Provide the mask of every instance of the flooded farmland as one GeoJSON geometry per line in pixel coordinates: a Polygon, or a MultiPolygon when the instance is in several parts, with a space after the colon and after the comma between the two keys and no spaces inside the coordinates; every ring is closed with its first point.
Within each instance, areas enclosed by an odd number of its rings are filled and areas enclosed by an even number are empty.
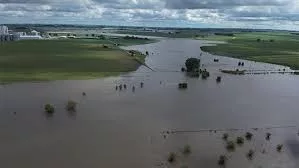
{"type": "MultiPolygon", "coordinates": [[[[137,71],[119,76],[94,80],[66,81],[59,81],[36,83],[19,83],[0,86],[0,160],[3,167],[45,168],[62,167],[80,168],[85,167],[91,168],[100,167],[144,167],[148,168],[159,167],[202,167],[217,168],[219,155],[227,155],[227,168],[253,167],[260,168],[276,167],[287,168],[295,168],[299,166],[299,144],[298,127],[299,116],[298,109],[299,91],[298,87],[299,77],[294,75],[287,74],[245,75],[238,76],[220,73],[219,69],[237,69],[239,60],[226,57],[214,56],[204,52],[200,57],[200,46],[207,44],[202,41],[179,39],[167,39],[153,44],[134,46],[125,48],[150,52],[145,63],[155,71],[142,66],[137,71]],[[203,80],[199,78],[188,78],[180,70],[188,57],[201,58],[202,67],[207,69],[211,74],[210,78],[203,80]],[[239,136],[243,136],[249,131],[254,134],[251,141],[245,140],[244,144],[236,147],[234,152],[227,151],[225,147],[226,143],[222,138],[223,133],[229,133],[229,140],[234,140],[239,136]],[[76,112],[70,113],[65,110],[65,105],[69,99],[79,102],[76,112]],[[43,107],[48,103],[55,105],[55,114],[51,117],[45,115],[43,107]],[[166,162],[169,152],[175,152],[178,160],[172,164],[166,162]],[[181,150],[186,145],[190,145],[192,153],[188,156],[183,156],[181,150]],[[178,90],[177,86],[178,82],[188,82],[188,90],[178,90]],[[246,153],[252,149],[255,153],[253,160],[246,158],[246,153]],[[115,85],[126,84],[129,88],[115,91],[115,85]],[[276,149],[278,144],[283,144],[283,150],[278,153],[276,149]],[[269,131],[272,138],[268,141],[264,138],[269,131]],[[216,82],[217,75],[222,77],[221,83],[216,82]],[[143,88],[139,87],[141,82],[145,83],[143,88]],[[82,96],[82,92],[86,92],[86,96],[82,96]],[[269,127],[284,127],[270,129],[269,127]],[[132,86],[136,88],[132,93],[132,86]],[[219,59],[217,63],[212,60],[219,59]],[[234,128],[239,130],[230,130],[234,128]]],[[[246,64],[240,69],[255,70],[274,70],[286,68],[282,66],[246,61],[242,61],[246,64]]]]}

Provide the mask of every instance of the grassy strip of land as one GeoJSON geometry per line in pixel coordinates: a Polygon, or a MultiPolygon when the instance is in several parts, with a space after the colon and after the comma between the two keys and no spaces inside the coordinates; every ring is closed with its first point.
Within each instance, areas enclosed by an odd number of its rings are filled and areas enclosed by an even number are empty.
{"type": "Polygon", "coordinates": [[[226,41],[226,44],[218,44],[215,46],[205,46],[201,47],[202,50],[214,54],[255,61],[277,64],[288,66],[294,69],[299,69],[299,35],[289,33],[273,32],[262,32],[260,33],[256,32],[251,33],[235,33],[234,36],[222,36],[214,35],[208,36],[204,38],[199,38],[205,40],[209,40],[226,41]]]}
{"type": "Polygon", "coordinates": [[[155,39],[144,39],[140,38],[134,39],[127,39],[120,37],[119,38],[111,39],[109,40],[112,42],[121,46],[127,46],[136,45],[147,44],[157,42],[159,41],[155,39]]]}
{"type": "Polygon", "coordinates": [[[197,36],[201,32],[198,30],[181,30],[173,31],[175,30],[169,31],[155,31],[157,32],[151,31],[132,31],[125,30],[121,31],[117,31],[116,33],[125,34],[133,35],[150,36],[160,37],[173,38],[192,38],[197,36]]]}
{"type": "MultiPolygon", "coordinates": [[[[136,70],[141,64],[139,63],[144,63],[145,56],[142,54],[137,52],[133,57],[125,51],[112,44],[106,40],[84,39],[65,39],[63,40],[43,40],[21,41],[2,43],[0,43],[0,82],[2,83],[22,81],[42,81],[67,79],[88,79],[116,75],[127,72],[136,70]]],[[[133,42],[129,42],[123,41],[124,44],[132,44],[133,42]]]]}

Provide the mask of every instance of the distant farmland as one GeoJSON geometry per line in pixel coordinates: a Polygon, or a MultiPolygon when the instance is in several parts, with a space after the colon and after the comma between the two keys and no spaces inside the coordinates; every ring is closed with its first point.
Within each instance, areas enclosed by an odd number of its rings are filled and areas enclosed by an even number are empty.
{"type": "Polygon", "coordinates": [[[215,40],[226,41],[226,44],[219,44],[216,46],[206,46],[200,48],[204,51],[219,55],[226,56],[243,59],[269,63],[285,65],[290,67],[293,69],[299,69],[299,36],[294,34],[278,32],[264,32],[260,33],[257,32],[253,33],[235,33],[233,37],[226,36],[216,35],[209,36],[201,39],[206,40],[215,40]]]}

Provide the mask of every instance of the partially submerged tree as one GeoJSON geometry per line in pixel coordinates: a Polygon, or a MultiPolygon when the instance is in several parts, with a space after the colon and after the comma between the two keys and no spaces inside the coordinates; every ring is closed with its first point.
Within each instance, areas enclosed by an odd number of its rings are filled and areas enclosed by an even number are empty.
{"type": "Polygon", "coordinates": [[[71,112],[75,112],[76,110],[77,102],[70,100],[67,102],[66,109],[67,111],[71,112]]]}
{"type": "Polygon", "coordinates": [[[252,133],[248,132],[247,131],[245,136],[247,140],[251,140],[253,135],[252,133]]]}
{"type": "Polygon", "coordinates": [[[226,133],[224,133],[222,139],[226,141],[227,140],[229,135],[226,133]]]}
{"type": "Polygon", "coordinates": [[[53,114],[55,110],[53,105],[49,104],[46,104],[44,108],[45,109],[45,113],[46,112],[49,114],[53,114]]]}
{"type": "Polygon", "coordinates": [[[221,82],[221,76],[219,76],[216,78],[216,82],[219,83],[221,82]]]}
{"type": "Polygon", "coordinates": [[[191,152],[191,146],[189,145],[185,145],[183,149],[183,154],[185,155],[189,155],[191,152]]]}
{"type": "Polygon", "coordinates": [[[281,152],[283,147],[283,146],[284,145],[280,144],[276,146],[278,147],[276,148],[278,152],[281,152]]]}
{"type": "Polygon", "coordinates": [[[178,86],[179,89],[187,89],[188,88],[188,84],[186,83],[179,83],[178,86]]]}
{"type": "Polygon", "coordinates": [[[221,155],[219,158],[218,163],[218,165],[223,166],[227,165],[226,164],[227,157],[225,155],[221,155]]]}
{"type": "Polygon", "coordinates": [[[270,133],[266,133],[266,140],[268,140],[269,141],[272,134],[270,133]]]}
{"type": "Polygon", "coordinates": [[[235,145],[233,141],[228,141],[226,146],[227,150],[232,151],[236,150],[235,149],[235,145]]]}
{"type": "Polygon", "coordinates": [[[254,151],[253,150],[249,150],[249,152],[247,154],[247,158],[250,160],[252,160],[254,155],[254,151]]]}
{"type": "Polygon", "coordinates": [[[185,63],[186,69],[187,67],[187,72],[194,72],[199,69],[200,65],[200,59],[194,58],[188,58],[185,63]]]}
{"type": "Polygon", "coordinates": [[[240,145],[243,145],[244,143],[244,138],[242,137],[237,137],[236,143],[240,145]]]}
{"type": "Polygon", "coordinates": [[[168,162],[171,163],[175,162],[176,161],[176,157],[177,157],[175,153],[171,152],[170,154],[169,152],[169,155],[167,159],[168,162]]]}

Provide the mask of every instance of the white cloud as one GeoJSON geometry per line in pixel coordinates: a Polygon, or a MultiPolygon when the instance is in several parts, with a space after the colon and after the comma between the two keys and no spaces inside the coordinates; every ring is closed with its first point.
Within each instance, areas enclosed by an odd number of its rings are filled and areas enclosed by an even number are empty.
{"type": "Polygon", "coordinates": [[[298,29],[299,13],[299,0],[0,0],[0,23],[18,23],[22,22],[35,23],[67,23],[100,24],[115,24],[120,23],[125,24],[129,22],[134,25],[162,25],[172,26],[170,25],[181,26],[189,25],[196,26],[212,26],[219,27],[223,26],[227,27],[270,28],[298,29]]]}

